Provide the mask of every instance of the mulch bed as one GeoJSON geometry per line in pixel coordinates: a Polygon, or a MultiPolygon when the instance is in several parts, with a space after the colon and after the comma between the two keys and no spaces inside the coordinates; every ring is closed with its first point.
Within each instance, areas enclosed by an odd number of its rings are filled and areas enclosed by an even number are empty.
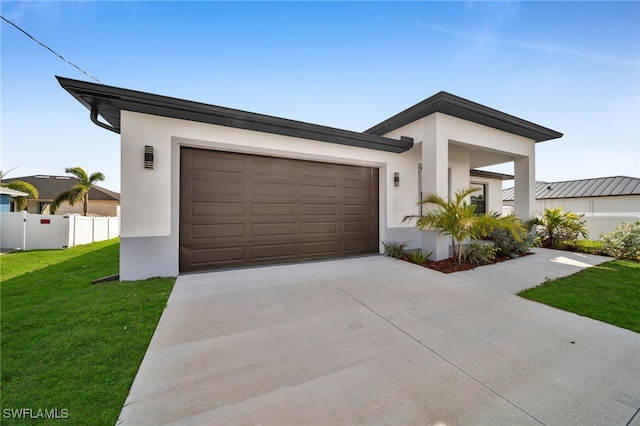
{"type": "MultiPolygon", "coordinates": [[[[458,263],[454,258],[450,258],[437,261],[433,261],[429,260],[421,264],[421,266],[444,273],[460,272],[461,271],[470,270],[480,266],[486,266],[484,265],[477,265],[467,262],[458,263]]],[[[501,256],[496,258],[489,264],[493,264],[506,261],[513,259],[508,256],[501,256]]],[[[524,256],[534,254],[530,252],[520,256],[524,256]]],[[[409,261],[408,258],[403,258],[403,260],[409,261]]]]}

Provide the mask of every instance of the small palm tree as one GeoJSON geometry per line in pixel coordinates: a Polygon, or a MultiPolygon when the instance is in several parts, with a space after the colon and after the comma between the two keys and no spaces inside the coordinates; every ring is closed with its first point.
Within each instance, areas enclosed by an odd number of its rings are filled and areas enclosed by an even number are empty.
{"type": "Polygon", "coordinates": [[[543,213],[542,218],[536,219],[536,224],[542,227],[541,233],[543,246],[548,247],[555,247],[562,240],[575,240],[580,235],[586,239],[588,235],[588,231],[582,218],[585,215],[580,215],[569,211],[565,211],[561,208],[547,208],[543,213]]]}
{"type": "Polygon", "coordinates": [[[83,215],[86,216],[88,211],[89,193],[92,186],[97,182],[106,180],[103,173],[99,172],[94,173],[89,176],[81,167],[65,168],[65,173],[74,175],[78,180],[75,186],[58,194],[50,205],[50,210],[53,215],[61,203],[66,201],[72,206],[79,201],[83,201],[83,215]]]}
{"type": "Polygon", "coordinates": [[[483,214],[476,213],[476,207],[466,201],[467,197],[480,188],[465,188],[456,192],[452,200],[446,200],[434,193],[424,194],[418,204],[436,204],[436,208],[430,209],[418,216],[412,215],[403,217],[403,222],[415,220],[419,230],[429,229],[437,231],[442,235],[450,235],[453,251],[453,256],[458,262],[462,262],[462,245],[466,239],[478,239],[486,236],[496,228],[508,230],[518,242],[526,235],[526,227],[513,216],[498,217],[487,213],[483,214]]]}
{"type": "MultiPolygon", "coordinates": [[[[19,211],[26,209],[27,205],[27,198],[36,199],[38,198],[39,194],[38,190],[31,184],[27,182],[21,181],[15,181],[8,183],[2,183],[1,186],[4,187],[23,192],[28,194],[28,197],[19,196],[15,198],[15,202],[16,210],[19,211]]],[[[4,175],[2,171],[0,171],[0,181],[4,175]]]]}

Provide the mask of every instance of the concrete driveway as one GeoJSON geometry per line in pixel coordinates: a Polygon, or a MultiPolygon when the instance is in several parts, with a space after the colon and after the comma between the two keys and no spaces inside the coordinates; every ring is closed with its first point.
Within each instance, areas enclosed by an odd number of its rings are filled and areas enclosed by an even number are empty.
{"type": "Polygon", "coordinates": [[[117,424],[264,425],[340,425],[363,424],[415,425],[541,425],[640,425],[640,334],[532,302],[511,294],[537,271],[537,280],[574,272],[583,267],[559,258],[591,264],[607,259],[545,250],[502,265],[485,266],[474,271],[446,275],[387,257],[379,256],[179,276],[117,424]]]}

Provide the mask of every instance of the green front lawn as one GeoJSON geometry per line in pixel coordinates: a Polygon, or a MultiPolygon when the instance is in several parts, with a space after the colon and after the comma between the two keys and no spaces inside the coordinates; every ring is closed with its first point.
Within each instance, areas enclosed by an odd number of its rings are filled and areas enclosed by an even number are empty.
{"type": "MultiPolygon", "coordinates": [[[[92,285],[91,280],[118,273],[118,239],[64,250],[29,251],[3,255],[0,259],[2,332],[1,382],[2,424],[33,424],[33,419],[15,419],[9,410],[31,409],[30,417],[53,415],[67,417],[63,424],[92,425],[114,425],[174,284],[175,278],[159,278],[133,282],[109,282],[92,285]]],[[[49,419],[43,423],[60,423],[62,420],[49,419]]]]}
{"type": "Polygon", "coordinates": [[[520,296],[581,315],[585,316],[640,333],[640,263],[631,261],[616,260],[597,266],[591,267],[573,275],[548,282],[540,286],[521,292],[520,296]]]}

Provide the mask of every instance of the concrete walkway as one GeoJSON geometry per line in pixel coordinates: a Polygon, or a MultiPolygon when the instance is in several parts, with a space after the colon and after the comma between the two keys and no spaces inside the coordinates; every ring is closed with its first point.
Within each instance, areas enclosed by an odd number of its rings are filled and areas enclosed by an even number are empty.
{"type": "Polygon", "coordinates": [[[545,278],[571,274],[588,263],[607,259],[572,257],[571,253],[542,251],[506,264],[487,266],[468,272],[447,275],[387,257],[379,256],[179,276],[117,424],[127,425],[168,424],[211,425],[340,425],[365,424],[414,425],[640,425],[640,334],[529,301],[512,294],[520,287],[545,278]]]}
{"type": "Polygon", "coordinates": [[[540,248],[533,248],[534,255],[528,255],[510,261],[488,266],[479,267],[469,271],[459,272],[452,275],[489,287],[514,294],[526,289],[534,287],[550,280],[574,274],[588,267],[612,260],[614,258],[587,254],[540,248]]]}

